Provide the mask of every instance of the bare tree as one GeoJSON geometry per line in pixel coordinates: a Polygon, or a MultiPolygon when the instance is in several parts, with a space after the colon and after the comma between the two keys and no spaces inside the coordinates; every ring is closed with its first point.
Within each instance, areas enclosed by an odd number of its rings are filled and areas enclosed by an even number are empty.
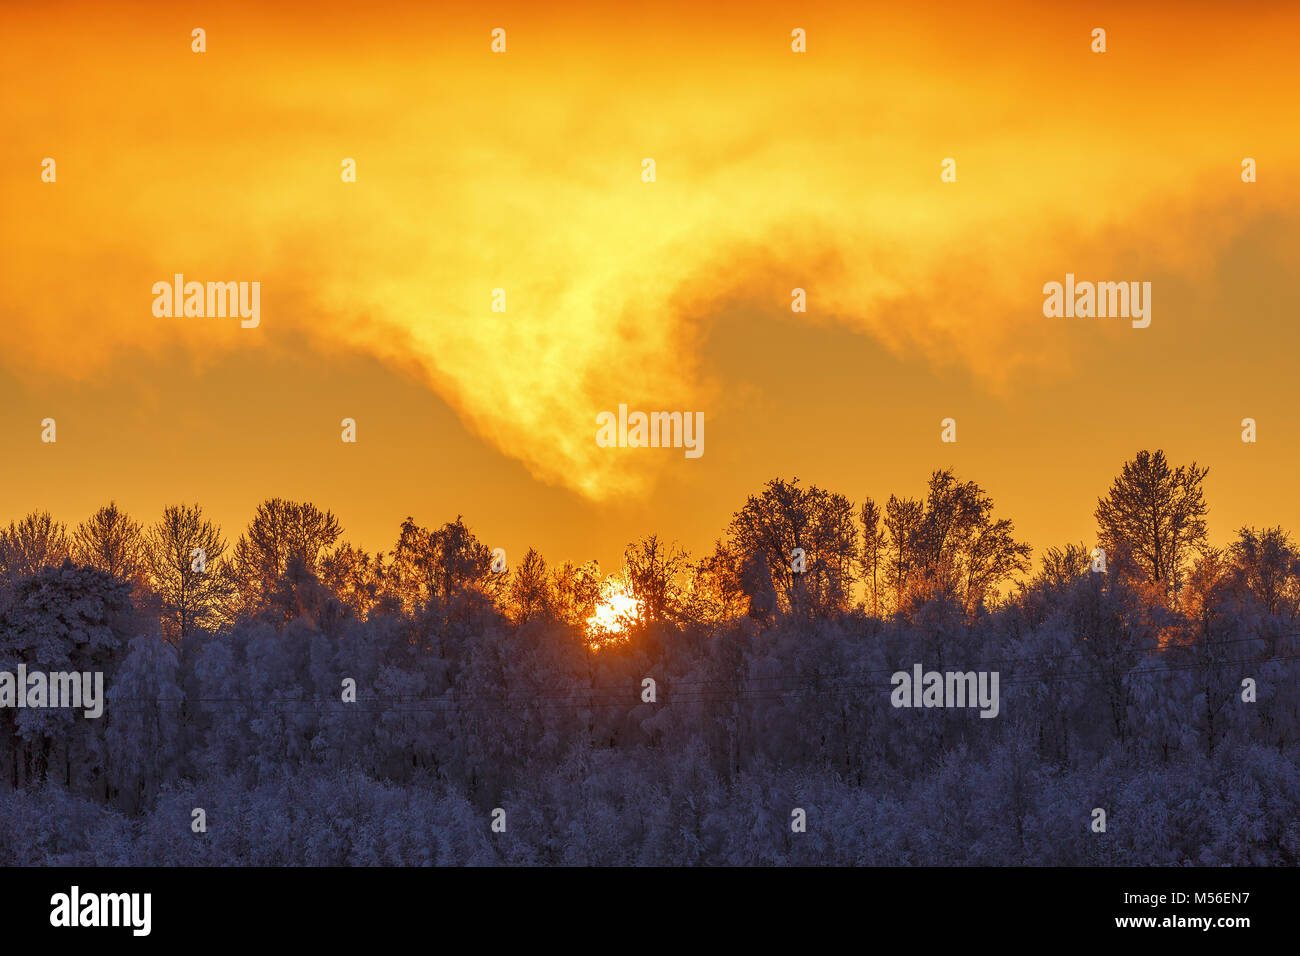
{"type": "Polygon", "coordinates": [[[945,597],[969,615],[976,613],[1006,580],[1029,569],[1030,546],[1015,539],[1012,521],[993,517],[993,500],[976,482],[959,480],[951,470],[937,470],[931,474],[925,502],[892,496],[886,504],[882,530],[878,532],[887,585],[894,595],[894,611],[906,611],[910,606],[936,596],[945,597]]]}
{"type": "Polygon", "coordinates": [[[891,494],[884,511],[882,537],[885,543],[884,579],[886,585],[893,593],[893,610],[898,611],[904,604],[904,593],[920,555],[920,540],[923,532],[922,525],[924,510],[922,503],[914,499],[901,499],[891,494]]]}
{"type": "Polygon", "coordinates": [[[886,531],[881,525],[881,509],[869,496],[864,502],[861,509],[861,519],[863,526],[863,544],[861,556],[861,566],[862,574],[867,586],[873,616],[880,616],[881,574],[881,566],[886,546],[886,531]]]}
{"type": "Polygon", "coordinates": [[[1095,515],[1099,529],[1099,543],[1109,554],[1124,552],[1141,578],[1159,585],[1169,600],[1176,605],[1187,565],[1193,551],[1202,551],[1206,543],[1206,505],[1200,485],[1209,471],[1195,464],[1171,468],[1163,451],[1150,452],[1143,449],[1132,461],[1125,462],[1106,497],[1099,499],[1095,515]]]}
{"type": "Polygon", "coordinates": [[[30,513],[17,523],[11,521],[7,528],[0,530],[0,583],[10,585],[37,572],[43,567],[58,566],[70,555],[69,541],[64,524],[55,521],[49,511],[30,513]]]}
{"type": "Polygon", "coordinates": [[[181,504],[167,507],[159,521],[150,528],[146,538],[146,556],[154,588],[159,597],[164,617],[164,632],[175,643],[181,642],[197,628],[211,626],[219,622],[232,589],[224,558],[227,546],[217,525],[203,518],[201,507],[181,504]]]}
{"type": "Polygon", "coordinates": [[[1265,613],[1293,620],[1300,615],[1300,552],[1292,541],[1289,534],[1280,527],[1258,529],[1242,527],[1238,533],[1238,538],[1229,548],[1229,557],[1240,580],[1246,589],[1259,603],[1265,613]]]}
{"type": "Polygon", "coordinates": [[[624,569],[634,597],[641,602],[642,615],[648,624],[677,617],[681,601],[680,576],[687,567],[687,554],[675,544],[666,544],[656,535],[652,534],[627,546],[624,553],[624,569]]]}
{"type": "Polygon", "coordinates": [[[319,575],[320,581],[359,617],[365,618],[380,601],[386,571],[382,554],[371,554],[348,543],[344,542],[320,558],[319,575]]]}
{"type": "Polygon", "coordinates": [[[577,566],[568,560],[552,573],[552,586],[555,598],[557,615],[561,621],[573,626],[583,627],[593,613],[599,598],[602,575],[597,561],[589,560],[577,566]]]}
{"type": "Polygon", "coordinates": [[[1084,542],[1076,543],[1070,542],[1063,547],[1053,546],[1046,549],[1042,557],[1042,569],[1033,582],[1054,591],[1062,589],[1076,581],[1089,571],[1091,560],[1090,550],[1084,542]]]}
{"type": "Polygon", "coordinates": [[[493,551],[481,542],[459,517],[433,532],[419,526],[409,516],[403,523],[398,543],[394,551],[389,582],[408,610],[433,600],[448,608],[455,598],[473,592],[496,602],[503,601],[508,590],[509,577],[505,570],[494,571],[493,551]]]}
{"type": "Polygon", "coordinates": [[[516,567],[510,583],[509,601],[515,622],[521,624],[535,619],[548,617],[552,611],[550,582],[545,559],[533,548],[529,548],[523,559],[516,567]]]}
{"type": "Polygon", "coordinates": [[[298,560],[307,572],[319,576],[324,555],[338,540],[342,529],[336,517],[328,510],[322,511],[313,504],[271,498],[260,504],[246,531],[236,543],[233,554],[233,570],[238,586],[241,605],[246,609],[256,608],[285,573],[291,561],[298,560]]]}
{"type": "Polygon", "coordinates": [[[147,570],[145,538],[141,524],[133,520],[116,506],[115,502],[110,502],[81,523],[74,531],[72,539],[72,557],[77,563],[99,569],[121,580],[143,583],[147,570]]]}
{"type": "Polygon", "coordinates": [[[770,481],[759,495],[750,497],[740,511],[736,512],[729,527],[733,550],[742,556],[761,553],[766,557],[782,610],[795,613],[824,614],[845,609],[849,603],[859,557],[853,506],[846,497],[812,486],[800,488],[796,477],[790,483],[777,478],[770,481]]]}

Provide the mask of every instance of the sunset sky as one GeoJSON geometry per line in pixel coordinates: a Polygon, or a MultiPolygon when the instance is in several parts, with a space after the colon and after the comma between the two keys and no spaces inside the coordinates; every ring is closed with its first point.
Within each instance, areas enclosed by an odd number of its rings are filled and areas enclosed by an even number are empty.
{"type": "Polygon", "coordinates": [[[1212,542],[1244,524],[1300,527],[1296,370],[1300,352],[1300,124],[1296,123],[1298,6],[1281,4],[1005,4],[958,12],[937,4],[605,3],[458,4],[337,2],[104,4],[8,1],[0,15],[0,524],[39,507],[74,525],[110,499],[148,523],[169,503],[199,501],[234,540],[260,500],[277,495],[332,508],[354,544],[390,549],[405,515],[432,526],[462,515],[485,543],[517,557],[532,544],[551,561],[597,559],[609,571],[627,542],[653,530],[699,554],[766,479],[796,476],[851,497],[920,494],[931,469],[948,466],[983,485],[1034,548],[1093,538],[1093,508],[1124,460],[1145,446],[1206,465],[1212,542]],[[193,280],[261,282],[261,326],[243,330],[237,318],[155,318],[151,285],[178,272],[193,280]],[[704,412],[704,450],[597,448],[595,415],[619,407],[704,412]],[[1042,285],[1078,279],[1152,282],[1151,327],[1113,318],[1044,318],[1042,285]],[[958,443],[940,443],[942,418],[957,420],[958,443]],[[808,313],[790,311],[792,288],[807,289],[808,313]],[[1107,29],[1107,53],[1090,52],[1092,28],[1107,29]],[[1257,419],[1258,443],[1241,442],[1242,418],[1257,419]],[[342,418],[357,420],[357,444],[340,441],[342,418]],[[492,28],[507,30],[507,53],[490,52],[492,28]],[[1241,182],[1242,158],[1257,160],[1258,183],[1241,182]],[[807,54],[790,52],[793,28],[807,30],[807,54]],[[207,53],[191,53],[192,28],[207,30],[207,53]],[[43,418],[57,420],[57,443],[40,442],[43,418]],[[356,158],[357,183],[340,181],[343,158],[356,158]],[[943,158],[956,159],[957,182],[939,181],[943,158]],[[42,158],[57,160],[57,182],[41,182],[42,158]],[[657,182],[641,182],[644,157],[656,160],[657,182]],[[505,314],[489,309],[496,287],[507,291],[505,314]]]}

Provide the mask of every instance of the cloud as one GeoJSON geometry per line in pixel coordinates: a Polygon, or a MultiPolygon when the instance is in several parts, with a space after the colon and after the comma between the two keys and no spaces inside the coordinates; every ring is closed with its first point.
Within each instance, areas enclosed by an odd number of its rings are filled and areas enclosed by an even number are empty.
{"type": "MultiPolygon", "coordinates": [[[[595,414],[618,406],[712,412],[727,400],[726,369],[701,366],[698,346],[719,303],[788,314],[791,288],[806,288],[811,311],[790,321],[842,323],[917,361],[961,369],[995,391],[1013,388],[1018,377],[1069,374],[1080,358],[1041,314],[1041,284],[1071,271],[1115,279],[1144,278],[1135,268],[1199,274],[1259,207],[1236,199],[1239,143],[1188,133],[1184,108],[1200,91],[1180,70],[1150,75],[1128,101],[1114,99],[1113,79],[1088,88],[1086,53],[1062,66],[1063,76],[1033,76],[1038,61],[973,76],[968,62],[918,61],[915,48],[863,60],[847,50],[801,61],[781,49],[712,51],[702,39],[683,39],[678,59],[665,63],[658,48],[595,46],[574,61],[570,36],[543,53],[544,36],[527,34],[533,53],[500,63],[486,54],[433,60],[403,44],[383,56],[315,51],[291,33],[250,38],[213,60],[142,55],[132,73],[104,73],[86,90],[87,64],[109,58],[81,40],[82,72],[29,78],[20,64],[4,77],[32,94],[42,84],[64,122],[52,136],[50,114],[28,110],[11,118],[21,154],[59,153],[60,183],[44,187],[28,169],[5,177],[5,204],[21,227],[5,229],[0,301],[12,346],[1,361],[30,376],[109,377],[121,351],[181,347],[198,363],[229,350],[270,347],[306,331],[321,349],[362,349],[423,380],[457,410],[466,426],[542,479],[599,500],[644,492],[677,457],[596,447],[595,414]],[[151,283],[179,271],[198,280],[261,280],[263,328],[251,333],[223,320],[154,320],[149,311],[151,283]],[[337,174],[342,157],[356,157],[360,181],[344,186],[337,174]],[[957,158],[958,183],[939,183],[939,161],[957,158]],[[642,158],[656,159],[658,182],[640,182],[642,158]],[[1209,221],[1214,234],[1186,235],[1178,224],[1209,221]],[[506,290],[507,313],[489,310],[494,288],[506,290]]],[[[1272,168],[1296,154],[1294,137],[1270,142],[1272,168]]],[[[1292,206],[1295,192],[1273,185],[1263,209],[1292,206]]],[[[1262,116],[1273,94],[1263,89],[1243,113],[1262,116]]],[[[1220,105],[1221,126],[1239,131],[1243,117],[1220,105]]]]}

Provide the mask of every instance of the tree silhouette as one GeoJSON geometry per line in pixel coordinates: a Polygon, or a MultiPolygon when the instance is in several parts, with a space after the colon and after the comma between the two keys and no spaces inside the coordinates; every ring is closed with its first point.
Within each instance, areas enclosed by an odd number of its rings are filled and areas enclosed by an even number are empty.
{"type": "Polygon", "coordinates": [[[545,559],[533,547],[529,549],[514,570],[509,589],[509,601],[515,623],[522,624],[537,619],[548,619],[554,612],[549,576],[545,559]]]}
{"type": "Polygon", "coordinates": [[[73,559],[80,564],[101,570],[117,578],[143,584],[147,572],[146,543],[142,525],[130,518],[111,501],[108,505],[102,507],[78,526],[73,533],[71,550],[73,559]]]}
{"type": "Polygon", "coordinates": [[[852,505],[846,497],[814,486],[800,488],[797,477],[790,482],[775,478],[757,496],[750,496],[745,505],[735,514],[729,527],[732,548],[741,555],[762,553],[766,558],[782,611],[797,614],[824,614],[848,608],[858,562],[858,541],[852,505]],[[797,550],[803,551],[802,571],[797,571],[794,558],[797,550]]]}
{"type": "MultiPolygon", "coordinates": [[[[1172,604],[1176,605],[1187,564],[1193,552],[1205,548],[1207,507],[1200,486],[1209,470],[1195,464],[1171,468],[1163,451],[1151,452],[1143,449],[1133,460],[1125,462],[1106,497],[1099,499],[1095,515],[1098,525],[1100,545],[1111,555],[1127,554],[1137,573],[1147,580],[1160,586],[1172,604]]],[[[1128,573],[1127,562],[1109,561],[1119,572],[1128,573]]]]}
{"type": "Polygon", "coordinates": [[[1004,582],[1028,569],[1031,547],[1014,539],[1014,524],[1008,519],[993,519],[993,500],[973,481],[960,482],[950,469],[932,473],[919,532],[916,537],[916,563],[922,589],[928,594],[936,590],[955,595],[960,605],[968,614],[973,612],[1004,582]]]}
{"type": "Polygon", "coordinates": [[[1266,614],[1280,616],[1293,623],[1300,614],[1300,554],[1287,532],[1280,527],[1258,529],[1242,527],[1238,533],[1238,538],[1229,548],[1230,557],[1238,571],[1244,586],[1258,601],[1266,614]]]}
{"type": "Polygon", "coordinates": [[[912,576],[914,568],[920,558],[924,511],[922,503],[914,499],[901,499],[891,494],[885,506],[883,521],[883,536],[886,544],[885,583],[893,594],[892,609],[896,611],[904,607],[904,593],[912,576]]]}
{"type": "Polygon", "coordinates": [[[666,544],[657,535],[651,534],[625,547],[623,559],[625,573],[633,595],[641,604],[641,615],[650,624],[668,619],[674,619],[679,615],[682,597],[680,579],[688,563],[688,555],[675,544],[666,544]]]}
{"type": "Polygon", "coordinates": [[[203,518],[201,506],[180,504],[165,508],[162,517],[149,530],[146,540],[146,554],[152,581],[161,601],[166,636],[175,643],[183,641],[198,628],[211,627],[221,620],[233,589],[224,559],[227,546],[218,526],[203,518]]]}
{"type": "Polygon", "coordinates": [[[320,575],[323,554],[339,539],[341,528],[336,517],[328,510],[322,511],[313,504],[272,498],[260,503],[246,531],[236,542],[232,557],[232,568],[241,604],[254,610],[266,593],[285,572],[290,562],[297,559],[309,573],[320,575]]]}
{"type": "Polygon", "coordinates": [[[887,540],[885,529],[881,525],[881,510],[874,500],[868,497],[863,503],[860,515],[863,528],[863,542],[861,554],[861,566],[862,576],[867,586],[867,593],[873,616],[879,616],[881,607],[881,572],[887,540]]]}
{"type": "Polygon", "coordinates": [[[8,527],[0,531],[0,584],[11,585],[21,579],[30,576],[43,567],[57,567],[69,556],[70,550],[65,525],[55,521],[48,511],[30,513],[16,523],[11,521],[8,527]]]}
{"type": "MultiPolygon", "coordinates": [[[[58,523],[36,515],[3,532],[38,569],[0,592],[0,701],[12,702],[16,667],[102,671],[107,697],[102,721],[65,708],[0,706],[0,863],[678,863],[1285,864],[1300,862],[1300,632],[1300,554],[1282,528],[1242,529],[1233,543],[1186,562],[1177,609],[1117,539],[1112,572],[1094,574],[1085,544],[1047,549],[1038,575],[1002,599],[1006,575],[1028,572],[1027,551],[978,485],[936,470],[922,499],[876,499],[855,513],[842,496],[777,480],[744,503],[728,537],[695,561],[653,534],[629,544],[619,577],[643,606],[641,619],[594,640],[586,625],[605,580],[595,562],[550,565],[532,548],[504,574],[491,571],[491,553],[459,519],[433,531],[405,521],[391,562],[345,543],[319,550],[315,571],[289,546],[289,556],[257,602],[226,602],[224,541],[197,506],[172,506],[144,537],[159,604],[137,607],[125,579],[92,567],[42,566],[58,550],[58,523]],[[896,712],[888,675],[920,662],[928,668],[1001,673],[997,720],[952,707],[896,712]],[[183,822],[196,805],[221,806],[224,838],[196,842],[183,822]],[[513,839],[492,845],[477,837],[491,808],[509,805],[513,839]],[[1080,823],[1094,804],[1126,821],[1101,842],[1080,823]],[[865,600],[851,607],[839,561],[868,577],[865,600]],[[820,824],[792,840],[784,813],[805,806],[820,824]],[[792,548],[805,548],[806,572],[790,569],[792,548]],[[205,572],[195,570],[194,547],[205,549],[205,572]]],[[[115,530],[125,517],[85,524],[115,530]]]]}

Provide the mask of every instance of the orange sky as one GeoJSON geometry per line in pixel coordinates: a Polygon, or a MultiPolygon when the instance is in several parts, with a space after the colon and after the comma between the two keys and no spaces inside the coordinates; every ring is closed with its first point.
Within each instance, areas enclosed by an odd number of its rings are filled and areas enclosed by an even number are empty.
{"type": "Polygon", "coordinates": [[[919,493],[931,469],[950,465],[984,485],[1035,548],[1092,537],[1094,504],[1124,459],[1143,446],[1208,465],[1211,534],[1219,542],[1241,523],[1300,526],[1295,489],[1300,137],[1295,117],[1298,7],[1177,4],[1000,5],[960,13],[938,5],[622,4],[465,4],[459,12],[424,3],[153,4],[20,2],[0,6],[0,449],[0,520],[45,507],[72,525],[110,498],[148,522],[168,503],[199,500],[234,538],[264,497],[306,498],[337,512],[353,542],[387,549],[407,513],[432,526],[462,514],[487,544],[614,566],[625,542],[654,530],[699,552],[768,477],[795,475],[851,496],[919,493]],[[1152,326],[1138,331],[1121,319],[1044,319],[1042,285],[1070,272],[1082,279],[1151,281],[1152,326]],[[262,282],[261,326],[242,330],[237,319],[153,317],[151,285],[180,271],[189,279],[262,282]],[[705,412],[705,453],[596,447],[595,414],[618,407],[705,412]],[[939,443],[941,418],[957,419],[958,444],[939,443]],[[808,54],[790,53],[791,28],[808,30],[808,54]],[[808,314],[790,312],[792,287],[808,289],[808,314]],[[1244,416],[1259,421],[1258,444],[1239,441],[1244,416]],[[340,442],[341,418],[357,419],[358,444],[340,442]],[[1108,52],[1090,53],[1090,30],[1107,28],[1108,52]],[[505,27],[509,52],[492,55],[489,32],[505,27]],[[1240,182],[1242,157],[1257,159],[1259,182],[1240,182]],[[40,443],[42,418],[57,419],[58,443],[40,443]],[[340,182],[342,158],[357,159],[358,183],[340,182]],[[957,159],[958,182],[940,183],[942,158],[957,159]],[[208,53],[190,52],[194,26],[206,28],[208,53]],[[641,183],[642,158],[657,160],[657,183],[641,183]],[[57,183],[40,182],[45,156],[57,160],[57,183]],[[495,287],[507,290],[507,313],[489,311],[495,287]]]}

